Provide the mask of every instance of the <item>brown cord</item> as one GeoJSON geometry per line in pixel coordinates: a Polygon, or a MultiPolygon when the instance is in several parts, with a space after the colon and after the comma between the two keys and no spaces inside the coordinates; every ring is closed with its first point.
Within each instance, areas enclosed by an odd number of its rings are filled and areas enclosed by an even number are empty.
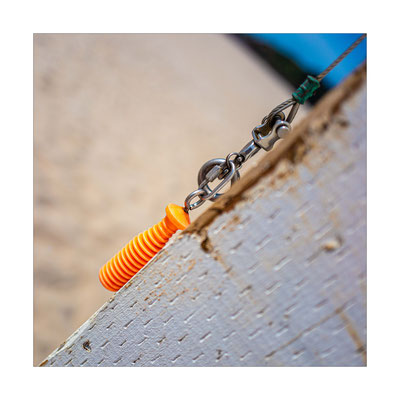
{"type": "MultiPolygon", "coordinates": [[[[332,63],[322,72],[316,78],[319,82],[334,68],[356,47],[366,38],[366,34],[363,34],[344,52],[332,63]]],[[[295,104],[296,100],[292,97],[279,105],[272,110],[268,115],[263,118],[262,123],[267,125],[268,129],[272,128],[271,124],[273,119],[278,113],[295,104]]]]}
{"type": "Polygon", "coordinates": [[[343,53],[327,68],[320,74],[315,78],[319,81],[320,81],[335,67],[356,47],[365,39],[366,35],[367,34],[363,34],[343,53]]]}

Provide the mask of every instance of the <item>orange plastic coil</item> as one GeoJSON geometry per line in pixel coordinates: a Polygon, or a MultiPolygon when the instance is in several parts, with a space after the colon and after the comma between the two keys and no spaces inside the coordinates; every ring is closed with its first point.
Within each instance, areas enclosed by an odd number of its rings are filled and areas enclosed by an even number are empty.
{"type": "Polygon", "coordinates": [[[105,288],[113,292],[117,291],[126,283],[161,250],[175,232],[186,228],[190,223],[189,216],[182,207],[173,204],[169,204],[166,208],[166,216],[158,223],[152,227],[136,236],[123,248],[100,269],[99,274],[100,281],[105,288]]]}

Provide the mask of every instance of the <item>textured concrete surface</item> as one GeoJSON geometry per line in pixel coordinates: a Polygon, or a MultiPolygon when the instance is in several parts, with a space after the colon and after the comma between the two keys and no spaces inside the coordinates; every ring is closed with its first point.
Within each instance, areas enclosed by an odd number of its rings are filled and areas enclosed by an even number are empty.
{"type": "Polygon", "coordinates": [[[227,36],[213,35],[39,35],[34,36],[34,342],[34,359],[35,365],[84,322],[110,295],[98,282],[97,271],[111,255],[136,234],[160,220],[168,202],[182,203],[187,194],[195,189],[198,169],[206,161],[240,149],[249,139],[251,130],[267,112],[288,96],[290,89],[274,72],[269,70],[227,36]]]}
{"type": "Polygon", "coordinates": [[[366,366],[366,88],[362,73],[358,73],[343,86],[324,99],[280,150],[276,158],[266,158],[253,173],[258,175],[257,182],[250,174],[237,185],[224,208],[214,207],[217,213],[205,223],[193,224],[163,250],[123,288],[64,343],[42,363],[46,366],[340,366],[366,366]]]}

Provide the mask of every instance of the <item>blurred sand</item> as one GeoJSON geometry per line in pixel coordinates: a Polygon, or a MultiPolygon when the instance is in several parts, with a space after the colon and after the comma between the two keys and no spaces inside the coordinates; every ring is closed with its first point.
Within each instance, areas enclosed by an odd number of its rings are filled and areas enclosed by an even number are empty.
{"type": "MultiPolygon", "coordinates": [[[[250,139],[251,130],[275,105],[289,97],[290,87],[231,38],[219,35],[158,35],[154,34],[116,35],[58,35],[40,34],[34,36],[34,364],[38,363],[61,343],[110,297],[111,293],[105,290],[98,281],[98,270],[109,258],[136,234],[163,218],[165,206],[170,202],[182,204],[187,194],[197,188],[197,173],[202,164],[210,158],[225,157],[228,152],[240,150],[250,139]]],[[[242,169],[243,173],[257,162],[257,156],[242,169]]],[[[205,206],[193,213],[192,218],[204,210],[205,206]]]]}

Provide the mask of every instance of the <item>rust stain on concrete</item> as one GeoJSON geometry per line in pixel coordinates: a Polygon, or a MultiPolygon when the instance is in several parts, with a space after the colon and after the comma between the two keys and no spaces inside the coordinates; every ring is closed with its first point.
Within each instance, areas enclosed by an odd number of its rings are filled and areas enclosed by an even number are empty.
{"type": "Polygon", "coordinates": [[[339,310],[338,314],[343,321],[346,329],[349,335],[353,341],[356,346],[356,348],[357,352],[361,353],[363,360],[363,361],[365,365],[367,364],[366,347],[349,317],[345,314],[344,310],[339,310]]]}

